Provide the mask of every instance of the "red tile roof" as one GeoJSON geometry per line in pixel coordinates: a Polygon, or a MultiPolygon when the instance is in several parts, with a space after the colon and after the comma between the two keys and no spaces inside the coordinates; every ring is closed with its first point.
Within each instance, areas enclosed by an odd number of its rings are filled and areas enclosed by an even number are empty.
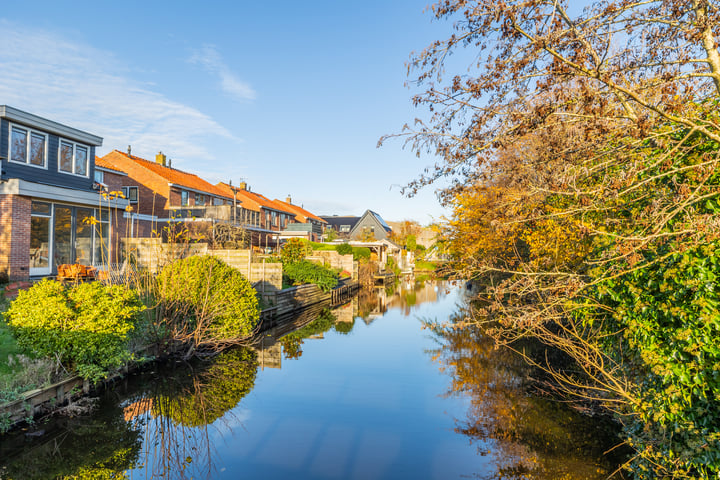
{"type": "Polygon", "coordinates": [[[305,217],[306,218],[310,218],[321,223],[327,224],[327,221],[315,215],[299,206],[281,200],[275,199],[275,202],[283,206],[287,210],[291,211],[297,216],[305,217]]]}
{"type": "Polygon", "coordinates": [[[242,206],[250,210],[259,211],[263,208],[279,211],[294,216],[296,214],[280,203],[273,201],[261,194],[229,185],[221,182],[216,186],[224,191],[226,196],[233,197],[233,191],[237,191],[237,200],[242,203],[242,206]]]}
{"type": "Polygon", "coordinates": [[[111,163],[114,156],[120,155],[126,159],[132,161],[146,169],[165,179],[169,183],[217,196],[232,199],[232,195],[228,195],[226,191],[213,185],[196,175],[173,168],[164,166],[158,163],[149,161],[139,157],[115,150],[102,158],[111,163]]]}
{"type": "Polygon", "coordinates": [[[96,156],[95,159],[95,166],[98,167],[115,171],[121,173],[126,173],[123,170],[111,164],[101,157],[96,156]]]}

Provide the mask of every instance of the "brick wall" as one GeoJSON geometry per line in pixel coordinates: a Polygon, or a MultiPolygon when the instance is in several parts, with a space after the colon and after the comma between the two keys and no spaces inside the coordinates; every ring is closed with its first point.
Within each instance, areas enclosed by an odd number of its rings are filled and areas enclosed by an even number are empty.
{"type": "Polygon", "coordinates": [[[7,274],[10,280],[26,280],[29,276],[31,205],[30,198],[13,195],[0,195],[0,271],[7,274]]]}

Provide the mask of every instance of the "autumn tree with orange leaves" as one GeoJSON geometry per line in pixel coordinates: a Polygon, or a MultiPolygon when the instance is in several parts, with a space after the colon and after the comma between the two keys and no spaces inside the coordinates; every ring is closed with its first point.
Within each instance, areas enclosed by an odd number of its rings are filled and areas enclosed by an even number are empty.
{"type": "Polygon", "coordinates": [[[454,211],[446,228],[459,272],[484,282],[487,305],[481,318],[494,321],[491,332],[499,343],[510,344],[520,336],[533,336],[573,357],[575,371],[544,365],[568,396],[591,400],[615,412],[625,427],[626,440],[638,453],[627,466],[637,478],[705,478],[720,473],[720,380],[714,367],[720,362],[720,298],[714,283],[720,276],[720,176],[718,169],[720,142],[720,102],[719,1],[703,0],[589,1],[584,9],[567,0],[441,0],[431,8],[436,19],[452,21],[456,33],[413,55],[407,69],[421,91],[413,100],[416,106],[428,108],[429,116],[398,134],[414,152],[435,154],[440,160],[405,188],[409,195],[443,177],[452,181],[439,195],[454,211]],[[472,55],[466,72],[452,76],[446,71],[450,55],[472,55]]]}

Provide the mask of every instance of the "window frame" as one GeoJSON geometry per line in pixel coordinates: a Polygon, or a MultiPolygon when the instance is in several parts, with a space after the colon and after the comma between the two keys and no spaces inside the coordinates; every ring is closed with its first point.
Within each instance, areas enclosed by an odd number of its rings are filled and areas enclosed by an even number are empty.
{"type": "Polygon", "coordinates": [[[7,160],[14,164],[23,165],[46,170],[48,169],[49,138],[49,134],[23,125],[13,123],[9,123],[8,152],[7,160]],[[15,129],[25,131],[25,161],[21,161],[13,160],[13,130],[15,129]],[[44,140],[43,157],[43,164],[39,165],[31,163],[32,143],[32,139],[33,135],[41,136],[44,140]]]}
{"type": "Polygon", "coordinates": [[[189,206],[189,198],[190,198],[189,194],[190,192],[186,190],[181,190],[181,199],[180,206],[189,206]]]}
{"type": "Polygon", "coordinates": [[[58,143],[58,156],[57,169],[59,173],[85,178],[90,178],[90,167],[91,147],[85,144],[76,142],[60,137],[58,143]],[[71,147],[71,156],[72,162],[71,167],[71,171],[62,170],[62,154],[63,144],[67,145],[71,147]],[[82,174],[76,173],[77,159],[76,159],[78,147],[85,149],[86,153],[85,163],[86,173],[82,174]]]}
{"type": "Polygon", "coordinates": [[[139,199],[139,187],[137,186],[124,186],[120,188],[122,189],[123,194],[130,204],[131,203],[138,203],[139,199]],[[136,192],[135,193],[135,199],[133,200],[132,201],[130,192],[132,191],[136,192]]]}

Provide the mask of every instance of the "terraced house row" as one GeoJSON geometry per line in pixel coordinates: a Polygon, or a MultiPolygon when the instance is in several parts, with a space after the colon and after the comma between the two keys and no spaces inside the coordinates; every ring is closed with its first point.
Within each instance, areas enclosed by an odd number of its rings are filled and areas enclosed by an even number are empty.
{"type": "Polygon", "coordinates": [[[157,237],[168,226],[186,225],[211,227],[219,223],[244,227],[253,246],[275,245],[280,238],[295,237],[319,240],[328,222],[293,203],[289,197],[284,201],[271,199],[250,189],[245,182],[235,186],[225,183],[212,184],[199,176],[173,168],[166,156],[159,152],[153,162],[133,155],[129,148],[125,152],[114,150],[100,158],[94,153],[104,140],[100,137],[9,106],[0,106],[0,274],[6,274],[9,280],[23,280],[29,277],[55,275],[59,264],[77,264],[99,267],[121,261],[121,241],[123,237],[142,238],[157,237]]]}

